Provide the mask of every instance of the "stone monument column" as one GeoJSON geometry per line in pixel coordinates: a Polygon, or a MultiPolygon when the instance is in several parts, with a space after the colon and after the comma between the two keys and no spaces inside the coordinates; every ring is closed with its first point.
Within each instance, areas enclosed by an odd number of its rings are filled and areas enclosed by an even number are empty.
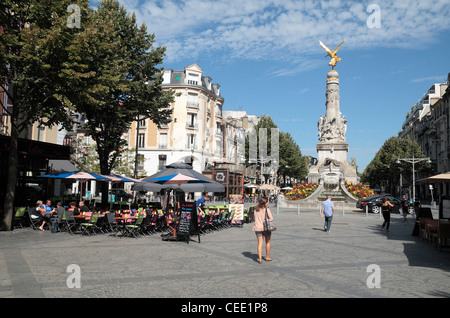
{"type": "MultiPolygon", "coordinates": [[[[308,182],[313,183],[318,183],[322,186],[319,188],[322,196],[327,193],[344,197],[342,192],[345,192],[344,186],[345,180],[355,183],[359,181],[356,164],[353,159],[352,163],[347,161],[347,155],[349,147],[346,141],[347,122],[346,118],[342,114],[340,108],[339,75],[334,68],[341,59],[336,56],[337,51],[344,41],[333,51],[329,49],[320,41],[321,46],[324,47],[331,59],[329,65],[333,67],[327,74],[326,87],[325,116],[320,116],[318,123],[318,129],[319,141],[317,145],[318,158],[316,163],[311,163],[309,167],[308,182]]],[[[347,199],[354,199],[348,197],[347,195],[347,199]]]]}
{"type": "Polygon", "coordinates": [[[340,100],[339,91],[339,83],[338,72],[335,70],[330,70],[327,75],[326,98],[326,115],[325,117],[330,119],[340,117],[340,113],[339,98],[340,100]]]}
{"type": "Polygon", "coordinates": [[[327,73],[326,88],[326,110],[325,117],[321,116],[318,124],[319,142],[317,146],[318,156],[318,165],[324,163],[327,158],[343,162],[347,162],[348,143],[347,145],[345,135],[347,127],[347,122],[344,116],[341,115],[339,101],[340,97],[339,92],[339,76],[337,70],[332,70],[327,73]]]}

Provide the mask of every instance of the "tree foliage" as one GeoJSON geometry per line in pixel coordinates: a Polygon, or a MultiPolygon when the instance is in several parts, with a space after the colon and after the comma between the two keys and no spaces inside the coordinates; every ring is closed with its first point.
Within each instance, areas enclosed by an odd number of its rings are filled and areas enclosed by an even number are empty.
{"type": "Polygon", "coordinates": [[[116,0],[102,0],[97,10],[90,9],[88,0],[2,0],[0,4],[0,24],[4,32],[0,32],[0,84],[13,108],[1,105],[10,118],[11,130],[10,154],[8,165],[8,177],[2,229],[10,230],[17,177],[17,144],[20,131],[35,121],[48,126],[61,123],[66,129],[70,127],[69,110],[85,114],[87,121],[85,128],[97,144],[101,173],[109,174],[124,142],[123,133],[138,116],[147,117],[157,124],[165,123],[170,113],[168,107],[173,99],[172,92],[162,91],[162,69],[156,67],[162,63],[165,47],[153,47],[154,35],[148,33],[145,25],[138,27],[134,14],[130,16],[116,0]],[[81,21],[79,27],[69,26],[68,19],[73,13],[66,11],[71,4],[80,7],[81,21]]]}
{"type": "MultiPolygon", "coordinates": [[[[58,123],[68,127],[67,109],[71,106],[63,92],[65,84],[61,76],[61,72],[66,55],[65,49],[77,32],[67,27],[67,6],[74,1],[64,0],[59,1],[45,0],[2,0],[0,4],[0,25],[3,29],[0,33],[0,87],[7,95],[9,107],[0,101],[3,112],[8,115],[10,126],[10,139],[8,165],[8,173],[3,215],[1,229],[10,230],[17,178],[17,168],[18,160],[17,147],[19,133],[33,122],[38,122],[42,125],[51,126],[58,123]]],[[[84,8],[88,7],[88,1],[80,2],[80,6],[84,8]]]]}
{"type": "MultiPolygon", "coordinates": [[[[366,168],[362,176],[362,181],[371,185],[371,187],[379,187],[382,183],[387,181],[391,184],[398,184],[400,175],[401,174],[407,181],[412,182],[412,164],[401,160],[400,163],[396,163],[397,159],[412,158],[426,158],[426,155],[423,154],[418,143],[410,139],[409,137],[405,138],[391,137],[386,141],[366,168]]],[[[415,164],[415,172],[430,172],[430,164],[426,161],[422,161],[415,164]]]]}
{"type": "Polygon", "coordinates": [[[108,174],[113,166],[119,150],[123,145],[122,135],[128,130],[132,121],[136,120],[139,115],[148,117],[157,124],[165,123],[170,113],[168,107],[173,100],[173,92],[163,91],[161,87],[162,79],[162,69],[158,69],[157,65],[162,63],[165,49],[161,47],[153,48],[154,34],[148,35],[145,24],[138,28],[134,14],[130,16],[118,2],[113,0],[104,0],[97,9],[90,12],[79,35],[68,48],[69,56],[66,72],[69,85],[77,88],[70,97],[78,112],[85,114],[87,121],[86,128],[97,144],[101,170],[103,174],[108,174]]]}
{"type": "MultiPolygon", "coordinates": [[[[279,132],[278,149],[278,160],[279,158],[277,174],[282,179],[288,176],[292,178],[301,179],[307,175],[307,161],[304,156],[302,156],[300,148],[295,142],[289,133],[279,132]]],[[[272,149],[272,142],[271,128],[278,128],[269,115],[263,115],[255,126],[250,134],[256,136],[257,153],[259,157],[260,150],[259,147],[260,145],[259,132],[261,128],[267,129],[267,153],[270,158],[272,149]]],[[[250,140],[248,135],[246,138],[246,158],[251,159],[249,148],[250,140]]]]}
{"type": "Polygon", "coordinates": [[[85,115],[86,123],[84,128],[97,144],[100,168],[101,174],[110,174],[120,153],[119,149],[124,147],[123,133],[128,130],[132,122],[140,116],[149,118],[158,125],[166,123],[171,112],[169,106],[173,99],[173,91],[162,91],[162,69],[156,66],[162,63],[165,47],[153,47],[154,35],[148,34],[145,24],[137,27],[135,15],[129,15],[123,6],[114,0],[104,0],[99,5],[98,9],[89,11],[85,18],[78,36],[68,48],[68,60],[65,71],[67,84],[71,89],[66,90],[71,93],[69,98],[78,112],[85,115]]]}
{"type": "Polygon", "coordinates": [[[283,180],[286,176],[300,180],[305,178],[308,175],[307,166],[308,161],[306,157],[302,155],[300,148],[295,142],[290,134],[281,132],[280,135],[280,163],[278,173],[283,180]]]}

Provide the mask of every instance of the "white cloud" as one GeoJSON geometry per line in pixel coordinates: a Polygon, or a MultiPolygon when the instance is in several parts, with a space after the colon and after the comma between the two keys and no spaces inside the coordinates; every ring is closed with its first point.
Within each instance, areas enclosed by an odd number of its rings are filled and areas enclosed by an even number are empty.
{"type": "Polygon", "coordinates": [[[137,1],[133,0],[121,0],[129,12],[135,11],[139,23],[146,22],[149,32],[155,33],[157,44],[167,46],[166,61],[175,61],[184,58],[194,58],[202,55],[221,56],[225,59],[236,58],[247,60],[255,60],[276,59],[286,61],[294,59],[308,59],[308,54],[321,52],[322,48],[318,44],[319,39],[331,47],[346,39],[345,45],[347,50],[366,47],[419,47],[433,42],[441,31],[450,30],[450,6],[448,0],[436,0],[432,1],[412,0],[393,1],[383,0],[377,1],[381,15],[381,29],[370,29],[365,22],[371,13],[366,10],[371,2],[328,0],[319,1],[307,0],[302,1],[294,0],[279,1],[273,0],[230,0],[226,1],[208,0],[166,0],[162,1],[154,0],[137,1]]]}
{"type": "Polygon", "coordinates": [[[418,78],[411,80],[411,82],[418,83],[422,82],[426,82],[445,83],[447,80],[447,75],[439,75],[437,76],[430,76],[418,78]]]}

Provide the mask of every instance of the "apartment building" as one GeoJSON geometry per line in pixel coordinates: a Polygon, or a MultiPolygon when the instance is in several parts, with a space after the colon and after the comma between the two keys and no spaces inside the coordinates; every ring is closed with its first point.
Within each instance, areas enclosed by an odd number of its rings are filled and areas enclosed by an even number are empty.
{"type": "MultiPolygon", "coordinates": [[[[435,174],[444,173],[450,171],[449,161],[450,155],[450,89],[449,85],[450,81],[450,72],[446,83],[435,83],[430,88],[418,102],[411,109],[402,125],[402,129],[399,133],[399,137],[403,138],[408,136],[413,140],[417,141],[421,148],[422,152],[428,156],[432,162],[432,167],[435,174]]],[[[450,187],[446,184],[442,183],[437,185],[435,192],[435,197],[440,194],[446,195],[450,195],[450,187]]],[[[429,193],[427,185],[421,184],[421,192],[427,194],[429,193]]]]}
{"type": "Polygon", "coordinates": [[[138,147],[138,154],[144,157],[143,170],[147,176],[164,169],[165,165],[179,161],[191,164],[195,170],[201,172],[209,169],[214,165],[226,162],[225,139],[225,127],[222,112],[224,100],[220,92],[220,85],[212,82],[211,77],[204,75],[204,71],[195,63],[182,70],[165,69],[163,76],[162,89],[172,89],[175,93],[175,101],[171,104],[172,114],[169,123],[158,128],[150,119],[143,118],[137,122],[133,122],[127,135],[129,147],[138,147]]]}

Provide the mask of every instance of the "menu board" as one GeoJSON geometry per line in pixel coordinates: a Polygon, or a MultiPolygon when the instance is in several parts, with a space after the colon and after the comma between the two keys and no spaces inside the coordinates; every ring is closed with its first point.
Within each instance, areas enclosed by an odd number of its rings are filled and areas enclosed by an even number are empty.
{"type": "Polygon", "coordinates": [[[191,222],[193,211],[195,207],[196,206],[192,203],[183,203],[182,202],[181,207],[180,219],[177,232],[180,235],[189,235],[191,226],[191,222]]]}
{"type": "Polygon", "coordinates": [[[232,211],[234,210],[235,212],[232,222],[234,224],[239,223],[241,223],[236,221],[243,221],[244,207],[244,205],[242,204],[230,204],[229,206],[229,210],[232,211]]]}
{"type": "Polygon", "coordinates": [[[177,236],[180,238],[185,238],[189,242],[191,234],[198,234],[200,243],[200,233],[198,229],[197,212],[195,203],[191,202],[182,202],[180,206],[181,207],[180,220],[178,225],[177,236]]]}

